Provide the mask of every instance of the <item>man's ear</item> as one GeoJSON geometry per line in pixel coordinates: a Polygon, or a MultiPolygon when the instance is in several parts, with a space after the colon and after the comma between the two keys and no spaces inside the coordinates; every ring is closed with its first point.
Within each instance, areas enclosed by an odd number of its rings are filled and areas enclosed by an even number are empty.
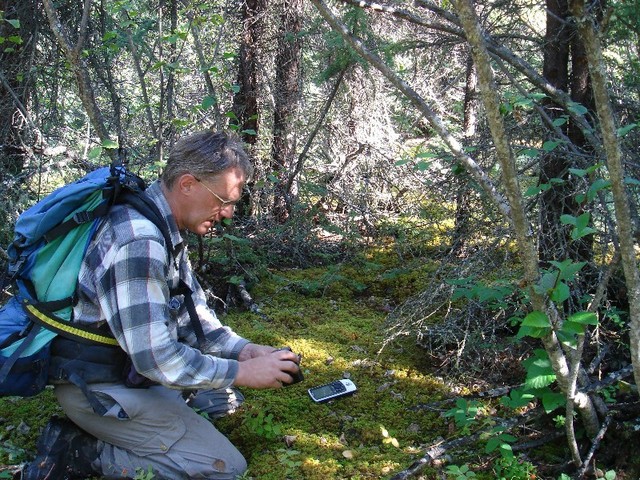
{"type": "Polygon", "coordinates": [[[177,180],[176,185],[181,193],[186,196],[190,196],[194,190],[194,186],[198,182],[192,174],[187,173],[180,176],[177,180]]]}

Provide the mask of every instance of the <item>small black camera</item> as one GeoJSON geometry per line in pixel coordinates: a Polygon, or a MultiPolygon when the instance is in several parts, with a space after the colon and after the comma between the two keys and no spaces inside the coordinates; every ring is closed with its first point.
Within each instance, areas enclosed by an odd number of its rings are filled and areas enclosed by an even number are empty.
{"type": "MultiPolygon", "coordinates": [[[[295,372],[290,374],[292,378],[292,381],[287,383],[283,383],[283,386],[289,386],[303,381],[304,377],[300,365],[301,359],[301,355],[297,354],[298,359],[296,363],[298,366],[298,370],[295,372]]],[[[283,350],[292,351],[290,347],[286,346],[277,350],[283,350]]]]}

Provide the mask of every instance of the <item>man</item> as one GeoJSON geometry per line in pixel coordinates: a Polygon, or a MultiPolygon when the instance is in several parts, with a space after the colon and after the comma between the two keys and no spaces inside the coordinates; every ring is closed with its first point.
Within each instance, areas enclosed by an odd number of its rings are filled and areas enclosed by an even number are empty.
{"type": "Polygon", "coordinates": [[[56,397],[70,421],[55,418],[48,424],[39,440],[36,459],[24,468],[22,479],[100,476],[111,478],[134,478],[138,472],[152,470],[156,478],[195,478],[232,479],[246,471],[245,459],[223,434],[191,406],[196,406],[213,416],[228,408],[229,396],[236,392],[234,387],[281,388],[298,372],[298,356],[289,351],[251,343],[222,325],[206,304],[205,296],[190,267],[183,237],[185,230],[204,236],[219,221],[231,217],[253,168],[240,144],[224,134],[205,131],[180,139],[173,148],[160,180],[152,184],[144,193],[161,211],[172,245],[166,245],[165,237],[156,225],[127,204],[114,207],[87,250],[79,275],[78,302],[74,309],[74,321],[97,326],[107,324],[120,346],[130,358],[135,373],[153,385],[146,388],[129,388],[124,381],[88,384],[91,394],[99,403],[101,414],[96,413],[88,397],[75,385],[67,384],[55,386],[56,397]],[[206,341],[199,345],[197,331],[189,316],[186,296],[172,294],[178,286],[189,286],[206,341]],[[184,399],[183,390],[197,392],[188,404],[184,399]]]}

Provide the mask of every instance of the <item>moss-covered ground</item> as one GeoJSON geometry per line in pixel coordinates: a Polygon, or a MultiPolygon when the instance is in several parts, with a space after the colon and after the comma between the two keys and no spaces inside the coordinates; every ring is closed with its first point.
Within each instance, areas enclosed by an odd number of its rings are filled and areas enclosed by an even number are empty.
{"type": "MultiPolygon", "coordinates": [[[[263,479],[334,479],[383,478],[408,466],[425,445],[446,433],[446,425],[438,414],[412,412],[410,407],[442,398],[447,392],[442,382],[427,375],[421,353],[410,344],[388,346],[379,354],[383,338],[383,327],[390,299],[372,294],[381,285],[373,286],[377,273],[367,279],[367,268],[350,266],[334,273],[335,281],[326,281],[326,270],[294,270],[278,273],[278,279],[257,287],[252,294],[261,303],[264,316],[242,313],[229,315],[225,320],[239,332],[261,343],[289,346],[301,355],[305,382],[275,391],[247,391],[246,407],[238,414],[218,423],[250,461],[249,477],[263,479]],[[344,377],[352,379],[359,389],[355,395],[326,404],[314,404],[307,394],[307,388],[344,377]],[[369,282],[370,288],[362,287],[369,282]]],[[[389,287],[386,293],[392,296],[396,293],[389,287]]]]}
{"type": "MultiPolygon", "coordinates": [[[[410,342],[390,344],[380,352],[383,343],[385,319],[391,307],[422,288],[425,264],[417,262],[415,266],[386,263],[389,259],[374,253],[348,265],[272,272],[253,287],[251,293],[260,308],[260,313],[235,310],[224,316],[223,322],[253,341],[278,346],[288,346],[301,355],[305,382],[277,390],[245,390],[246,403],[238,412],[217,422],[217,427],[230,437],[247,458],[250,467],[246,478],[265,479],[335,479],[384,478],[408,466],[428,444],[447,434],[447,422],[437,413],[412,411],[413,406],[442,398],[448,394],[443,382],[429,375],[423,353],[410,342]],[[358,387],[356,395],[325,404],[316,404],[308,397],[307,388],[344,377],[350,377],[358,387]]],[[[52,414],[61,413],[50,390],[32,398],[5,398],[0,400],[0,478],[9,478],[16,465],[32,457],[37,436],[52,414]]]]}

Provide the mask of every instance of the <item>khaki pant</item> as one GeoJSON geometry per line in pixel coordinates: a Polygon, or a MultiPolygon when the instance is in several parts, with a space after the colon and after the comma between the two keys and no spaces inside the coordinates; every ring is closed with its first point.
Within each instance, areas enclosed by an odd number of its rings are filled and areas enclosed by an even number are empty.
{"type": "MultiPolygon", "coordinates": [[[[99,465],[93,464],[107,478],[134,478],[137,473],[152,470],[156,478],[172,479],[234,479],[246,470],[247,464],[241,453],[210,422],[187,404],[179,391],[160,386],[143,389],[130,389],[121,384],[93,384],[89,386],[108,411],[103,417],[95,413],[81,390],[73,385],[59,385],[55,387],[55,394],[66,415],[76,424],[99,440],[99,465]]],[[[229,396],[218,392],[208,397],[204,391],[200,404],[209,405],[229,396]]]]}

